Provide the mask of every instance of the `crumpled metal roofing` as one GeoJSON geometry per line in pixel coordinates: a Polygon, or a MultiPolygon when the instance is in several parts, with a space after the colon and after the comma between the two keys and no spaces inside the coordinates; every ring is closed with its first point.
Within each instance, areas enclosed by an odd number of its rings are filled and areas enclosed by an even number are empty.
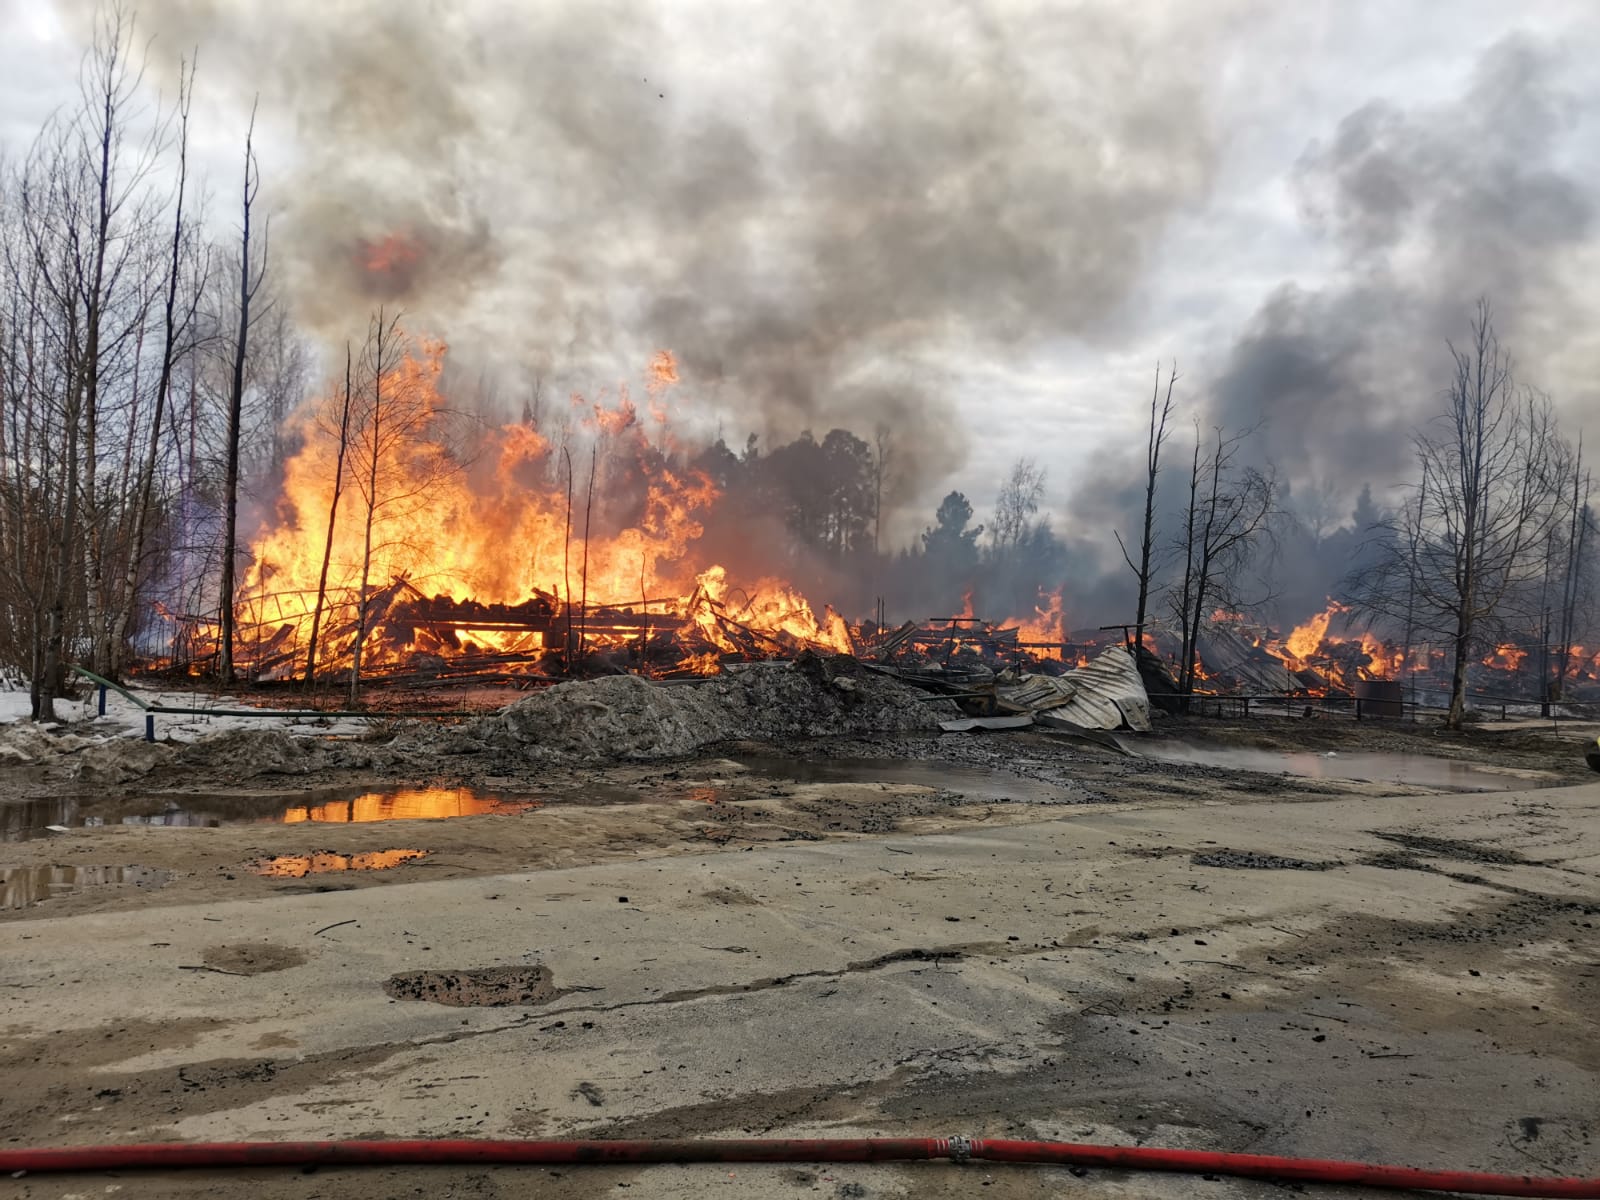
{"type": "Polygon", "coordinates": [[[1083,728],[1110,730],[1126,727],[1138,731],[1151,730],[1149,699],[1131,652],[1120,646],[1107,649],[1087,664],[1060,676],[1024,675],[1016,685],[999,687],[997,697],[1000,708],[1012,712],[1049,713],[1052,718],[1083,728]]]}

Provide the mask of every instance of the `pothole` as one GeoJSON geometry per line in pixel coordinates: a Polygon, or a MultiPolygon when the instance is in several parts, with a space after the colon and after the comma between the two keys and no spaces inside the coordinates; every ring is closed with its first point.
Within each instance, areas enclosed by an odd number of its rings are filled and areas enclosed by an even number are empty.
{"type": "Polygon", "coordinates": [[[566,992],[555,986],[551,971],[541,964],[522,967],[500,967],[460,970],[425,970],[402,973],[390,977],[384,984],[384,991],[394,999],[424,1001],[454,1007],[492,1007],[547,1004],[566,992]]]}
{"type": "Polygon", "coordinates": [[[390,849],[346,855],[324,852],[301,855],[281,855],[260,860],[251,867],[255,875],[270,878],[302,878],[308,875],[349,871],[371,871],[386,870],[425,858],[429,852],[419,849],[390,849]]]}
{"type": "Polygon", "coordinates": [[[123,884],[149,888],[159,887],[170,881],[171,873],[165,870],[138,866],[37,866],[33,867],[0,868],[0,909],[18,909],[94,887],[123,884]]]}
{"type": "Polygon", "coordinates": [[[255,975],[278,971],[302,965],[308,960],[305,952],[293,947],[264,942],[260,943],[226,944],[210,947],[204,953],[202,960],[205,967],[221,973],[241,975],[255,975]]]}

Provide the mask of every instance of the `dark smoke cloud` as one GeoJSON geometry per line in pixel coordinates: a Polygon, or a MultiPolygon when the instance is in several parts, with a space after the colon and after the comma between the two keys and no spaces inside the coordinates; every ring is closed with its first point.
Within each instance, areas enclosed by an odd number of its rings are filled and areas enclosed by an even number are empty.
{"type": "MultiPolygon", "coordinates": [[[[1600,399],[1594,375],[1596,318],[1589,281],[1581,278],[1584,260],[1595,253],[1595,164],[1570,82],[1574,65],[1560,48],[1513,36],[1484,51],[1458,97],[1446,103],[1405,109],[1379,100],[1363,105],[1302,153],[1292,174],[1307,231],[1326,239],[1339,256],[1333,273],[1312,284],[1285,281],[1269,290],[1209,379],[1190,374],[1178,384],[1180,413],[1197,404],[1202,431],[1257,429],[1249,454],[1278,473],[1286,506],[1306,523],[1284,526],[1275,573],[1276,618],[1292,625],[1336,592],[1350,562],[1316,548],[1304,525],[1349,525],[1362,487],[1370,484],[1378,498],[1413,475],[1411,433],[1437,411],[1450,372],[1446,339],[1462,340],[1479,296],[1490,299],[1501,338],[1519,360],[1522,379],[1551,392],[1571,431],[1593,423],[1600,399]]],[[[1074,492],[1070,508],[1080,527],[1137,530],[1144,501],[1139,446],[1100,455],[1098,468],[1074,492]]],[[[1084,616],[1121,620],[1134,608],[1132,579],[1112,545],[1072,588],[1096,601],[1084,616]]],[[[1183,505],[1193,429],[1180,415],[1156,501],[1169,534],[1183,505]]]]}
{"type": "Polygon", "coordinates": [[[1489,298],[1501,338],[1523,364],[1523,378],[1548,390],[1574,415],[1595,399],[1592,380],[1566,376],[1571,346],[1585,338],[1593,316],[1573,287],[1569,267],[1594,236],[1593,164],[1568,163],[1579,107],[1563,82],[1564,58],[1558,48],[1512,36],[1484,52],[1462,94],[1451,103],[1409,112],[1376,100],[1345,117],[1330,139],[1310,145],[1297,166],[1296,179],[1306,219],[1338,247],[1344,260],[1332,283],[1312,290],[1284,284],[1267,298],[1237,342],[1213,388],[1210,418],[1231,428],[1261,426],[1260,454],[1279,467],[1291,489],[1333,484],[1352,497],[1364,482],[1381,489],[1410,476],[1409,432],[1436,410],[1448,373],[1445,340],[1463,338],[1477,298],[1489,298]]]}
{"type": "Polygon", "coordinates": [[[1199,49],[1217,20],[1133,12],[1123,5],[908,3],[765,6],[713,3],[438,4],[412,0],[288,0],[270,5],[166,0],[141,17],[168,49],[200,44],[202,86],[244,101],[259,88],[266,121],[283,131],[283,159],[265,161],[272,198],[284,211],[275,242],[297,317],[335,341],[362,327],[373,303],[403,304],[461,348],[585,389],[635,372],[656,346],[675,350],[690,394],[711,395],[739,421],[775,438],[843,422],[866,436],[882,420],[897,425],[903,466],[934,475],[956,465],[962,442],[948,397],[910,364],[931,349],[1018,355],[1051,339],[1101,328],[1140,281],[1147,256],[1174,211],[1206,193],[1214,160],[1199,49]],[[370,249],[396,237],[411,250],[404,260],[369,269],[370,249]]]}

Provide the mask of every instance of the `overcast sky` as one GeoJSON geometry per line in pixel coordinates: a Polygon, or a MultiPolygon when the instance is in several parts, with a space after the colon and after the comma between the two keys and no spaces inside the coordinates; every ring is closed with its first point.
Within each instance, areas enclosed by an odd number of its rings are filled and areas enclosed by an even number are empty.
{"type": "MultiPolygon", "coordinates": [[[[170,90],[174,55],[200,45],[196,146],[224,222],[249,100],[260,92],[262,165],[284,285],[305,328],[337,340],[380,298],[403,303],[470,357],[584,391],[639,376],[651,348],[670,347],[684,363],[683,399],[732,433],[893,422],[921,472],[907,507],[928,512],[944,487],[963,486],[983,514],[1008,463],[1029,454],[1049,468],[1049,501],[1063,527],[1093,520],[1082,493],[1134,441],[1156,360],[1178,358],[1184,411],[1233,416],[1261,406],[1290,473],[1325,475],[1342,488],[1391,482],[1401,465],[1354,438],[1335,459],[1293,447],[1334,427],[1398,425],[1424,411],[1457,288],[1463,326],[1477,291],[1511,275],[1522,369],[1596,438],[1600,255],[1586,200],[1600,167],[1600,8],[1591,1],[1091,3],[754,4],[717,0],[543,4],[354,0],[162,0],[137,15],[153,42],[151,81],[170,90]],[[1317,385],[1281,411],[1255,354],[1291,321],[1356,324],[1328,354],[1364,360],[1366,376],[1317,385]],[[374,283],[350,268],[365,244],[397,229],[422,247],[414,270],[374,283]],[[1419,368],[1389,395],[1371,381],[1398,321],[1419,368]],[[1488,181],[1518,174],[1524,138],[1530,165],[1508,193],[1450,182],[1459,157],[1488,181]],[[1476,253],[1450,225],[1485,221],[1501,257],[1475,272],[1476,253]],[[1551,205],[1549,220],[1519,216],[1535,203],[1551,205]]],[[[0,138],[15,157],[53,106],[71,101],[90,5],[0,0],[0,138]]]]}

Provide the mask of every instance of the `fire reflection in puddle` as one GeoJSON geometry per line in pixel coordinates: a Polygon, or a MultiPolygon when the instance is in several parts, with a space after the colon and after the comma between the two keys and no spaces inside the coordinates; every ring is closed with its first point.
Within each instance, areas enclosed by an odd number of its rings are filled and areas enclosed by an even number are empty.
{"type": "Polygon", "coordinates": [[[391,849],[346,855],[327,853],[276,856],[262,861],[253,868],[256,875],[273,878],[301,878],[305,875],[349,871],[385,870],[426,857],[427,851],[413,849],[391,849]]]}
{"type": "Polygon", "coordinates": [[[330,801],[314,805],[292,806],[268,821],[287,823],[366,823],[414,819],[441,819],[468,816],[522,813],[541,806],[541,802],[534,800],[511,800],[478,794],[469,788],[453,789],[406,789],[367,793],[351,799],[330,801]]]}
{"type": "Polygon", "coordinates": [[[119,825],[202,827],[251,824],[363,823],[410,819],[439,819],[481,815],[515,815],[542,808],[545,800],[525,795],[496,795],[465,788],[405,788],[359,793],[324,790],[296,795],[202,795],[98,800],[81,796],[43,798],[20,803],[0,803],[0,843],[44,837],[51,826],[92,827],[119,825]]]}
{"type": "Polygon", "coordinates": [[[170,880],[170,873],[164,870],[135,866],[39,866],[0,869],[0,910],[19,909],[45,900],[70,894],[85,888],[123,883],[146,887],[158,887],[170,880]]]}

